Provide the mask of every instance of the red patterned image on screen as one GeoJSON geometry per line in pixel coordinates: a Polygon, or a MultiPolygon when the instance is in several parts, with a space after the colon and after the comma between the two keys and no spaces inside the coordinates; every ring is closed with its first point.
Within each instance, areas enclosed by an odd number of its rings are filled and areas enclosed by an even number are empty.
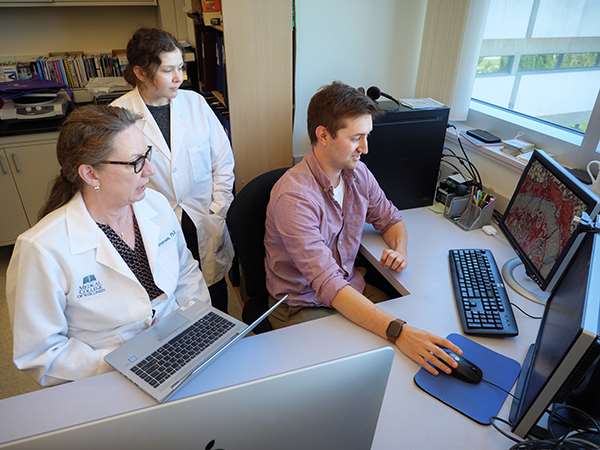
{"type": "Polygon", "coordinates": [[[521,185],[510,210],[505,218],[506,224],[510,229],[515,239],[536,268],[543,277],[547,276],[565,249],[577,227],[573,220],[574,216],[580,216],[586,209],[586,205],[538,161],[534,161],[528,172],[527,177],[521,185]]]}

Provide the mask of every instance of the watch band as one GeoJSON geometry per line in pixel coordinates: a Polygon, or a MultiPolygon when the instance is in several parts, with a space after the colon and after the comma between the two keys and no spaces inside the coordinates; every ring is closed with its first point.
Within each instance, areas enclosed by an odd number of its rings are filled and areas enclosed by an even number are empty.
{"type": "Polygon", "coordinates": [[[402,331],[406,321],[399,319],[393,319],[389,324],[386,330],[386,334],[387,338],[390,342],[395,343],[402,331]]]}

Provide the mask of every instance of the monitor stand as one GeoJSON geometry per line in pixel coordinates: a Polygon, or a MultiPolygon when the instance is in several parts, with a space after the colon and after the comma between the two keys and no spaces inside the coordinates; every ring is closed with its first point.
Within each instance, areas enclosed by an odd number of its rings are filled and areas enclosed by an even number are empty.
{"type": "Polygon", "coordinates": [[[507,284],[515,291],[522,296],[538,304],[545,305],[551,293],[541,290],[539,287],[526,273],[525,267],[519,258],[516,257],[506,261],[502,268],[502,276],[506,284],[507,284]]]}

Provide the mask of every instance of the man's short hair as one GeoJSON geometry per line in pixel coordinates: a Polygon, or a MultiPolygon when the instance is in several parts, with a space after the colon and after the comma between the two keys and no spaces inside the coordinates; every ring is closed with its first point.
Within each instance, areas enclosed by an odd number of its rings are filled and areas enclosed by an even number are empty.
{"type": "Polygon", "coordinates": [[[345,120],[349,118],[353,118],[367,114],[373,115],[377,110],[377,104],[362,92],[357,89],[347,85],[338,81],[334,82],[321,88],[314,94],[309,103],[307,114],[307,125],[309,137],[312,145],[316,144],[317,140],[316,133],[316,128],[321,125],[325,127],[331,135],[335,138],[338,130],[345,126],[345,120]]]}

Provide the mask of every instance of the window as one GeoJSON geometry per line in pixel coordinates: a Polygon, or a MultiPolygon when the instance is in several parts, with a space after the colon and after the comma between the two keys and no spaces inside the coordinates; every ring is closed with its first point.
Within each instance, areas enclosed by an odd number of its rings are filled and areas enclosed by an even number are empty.
{"type": "Polygon", "coordinates": [[[600,1],[572,0],[491,0],[471,98],[545,122],[583,136],[586,132],[600,88],[600,1]]]}

